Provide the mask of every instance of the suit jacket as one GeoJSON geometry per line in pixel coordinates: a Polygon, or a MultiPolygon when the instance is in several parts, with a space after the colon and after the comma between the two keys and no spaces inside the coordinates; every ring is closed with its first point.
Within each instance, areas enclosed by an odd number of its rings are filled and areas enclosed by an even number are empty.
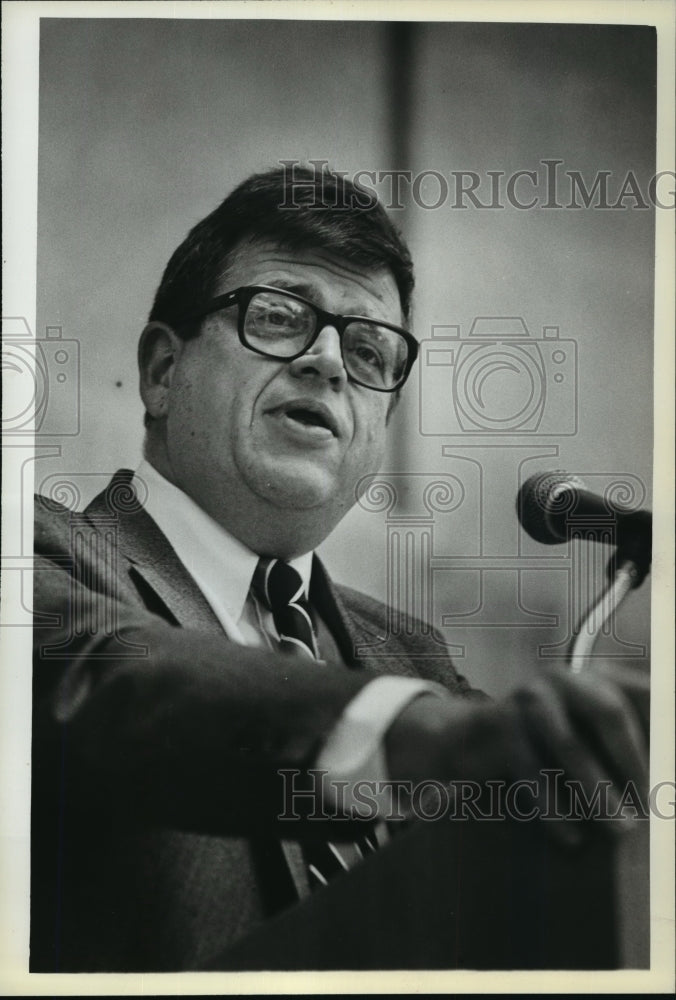
{"type": "MultiPolygon", "coordinates": [[[[406,620],[398,636],[387,637],[387,606],[351,589],[333,585],[315,558],[310,599],[335,636],[345,663],[324,668],[270,651],[240,646],[228,640],[208,603],[132,490],[132,472],[121,471],[81,515],[44,498],[36,498],[34,626],[31,971],[162,971],[201,968],[227,945],[290,901],[285,869],[275,849],[278,837],[318,835],[317,824],[296,823],[293,832],[277,818],[284,803],[278,768],[310,768],[323,741],[349,701],[372,678],[385,672],[436,680],[461,697],[477,695],[454,671],[439,638],[420,622],[406,620]]],[[[330,823],[332,838],[351,836],[350,824],[330,823]]]]}

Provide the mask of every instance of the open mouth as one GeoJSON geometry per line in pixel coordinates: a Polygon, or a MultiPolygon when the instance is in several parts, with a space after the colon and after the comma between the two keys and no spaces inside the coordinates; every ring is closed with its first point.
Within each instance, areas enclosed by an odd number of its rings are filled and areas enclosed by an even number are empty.
{"type": "Polygon", "coordinates": [[[333,429],[327,420],[322,414],[315,411],[304,408],[293,408],[285,411],[285,414],[288,418],[306,426],[322,428],[334,433],[333,429]]]}
{"type": "Polygon", "coordinates": [[[280,407],[278,412],[295,427],[322,437],[339,437],[338,422],[328,407],[314,401],[302,400],[296,400],[280,407]]]}

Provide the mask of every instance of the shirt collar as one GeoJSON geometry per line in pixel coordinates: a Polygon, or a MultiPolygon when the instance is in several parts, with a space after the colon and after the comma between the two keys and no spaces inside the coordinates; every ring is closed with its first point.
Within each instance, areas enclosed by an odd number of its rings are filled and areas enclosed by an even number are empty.
{"type": "MultiPolygon", "coordinates": [[[[166,536],[181,561],[210,602],[226,613],[236,623],[242,615],[259,556],[238,540],[204,511],[186,494],[167,480],[147,461],[143,459],[133,477],[144,485],[139,492],[147,497],[144,504],[146,510],[166,536]]],[[[288,561],[300,574],[307,594],[312,570],[312,551],[288,561]]]]}

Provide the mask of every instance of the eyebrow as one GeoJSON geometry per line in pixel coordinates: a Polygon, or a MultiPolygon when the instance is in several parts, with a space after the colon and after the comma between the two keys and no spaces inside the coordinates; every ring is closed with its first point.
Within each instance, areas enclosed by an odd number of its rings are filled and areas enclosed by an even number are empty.
{"type": "MultiPolygon", "coordinates": [[[[322,308],[317,301],[317,295],[315,287],[311,284],[296,281],[292,279],[278,278],[280,279],[272,279],[272,283],[269,287],[275,287],[281,290],[290,291],[307,299],[315,304],[318,308],[322,308]]],[[[376,322],[388,322],[376,315],[368,315],[371,311],[371,307],[366,307],[368,311],[359,313],[342,313],[336,315],[359,315],[376,322]]]]}
{"type": "Polygon", "coordinates": [[[272,279],[271,283],[271,287],[276,287],[285,290],[290,291],[309,299],[312,300],[315,290],[312,285],[288,279],[281,278],[279,279],[272,279]]]}

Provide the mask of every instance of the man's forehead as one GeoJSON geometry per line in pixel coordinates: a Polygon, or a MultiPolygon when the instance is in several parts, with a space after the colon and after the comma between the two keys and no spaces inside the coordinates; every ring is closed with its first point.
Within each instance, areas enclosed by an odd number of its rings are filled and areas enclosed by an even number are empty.
{"type": "Polygon", "coordinates": [[[228,265],[218,279],[215,295],[245,284],[273,284],[309,297],[320,293],[323,287],[340,288],[357,295],[361,294],[381,302],[384,307],[401,311],[399,294],[393,274],[386,267],[372,268],[364,267],[350,260],[319,248],[290,248],[276,242],[251,239],[240,244],[230,253],[228,265]]]}

